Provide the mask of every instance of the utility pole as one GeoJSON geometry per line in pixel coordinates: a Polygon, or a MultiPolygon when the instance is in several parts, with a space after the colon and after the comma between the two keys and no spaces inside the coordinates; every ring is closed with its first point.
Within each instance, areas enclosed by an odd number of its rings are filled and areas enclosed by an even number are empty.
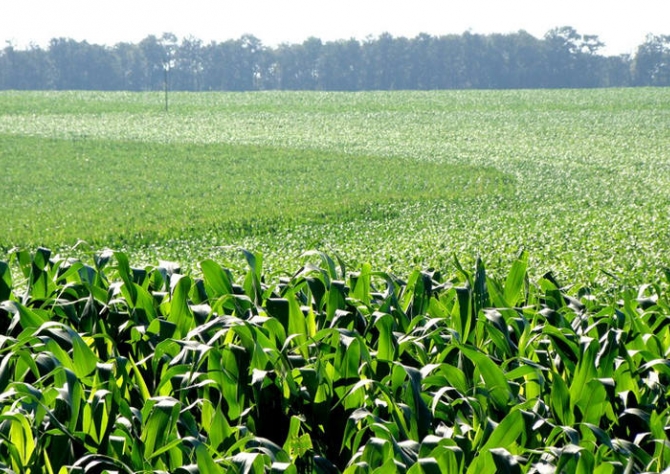
{"type": "Polygon", "coordinates": [[[163,58],[164,78],[164,86],[165,112],[167,113],[169,109],[169,74],[171,69],[175,64],[174,60],[177,42],[177,38],[172,34],[165,32],[159,41],[159,45],[162,47],[164,56],[163,58]]]}
{"type": "Polygon", "coordinates": [[[165,112],[167,113],[169,107],[168,98],[169,82],[168,84],[169,76],[168,78],[169,66],[169,62],[165,62],[164,65],[164,86],[165,112]]]}

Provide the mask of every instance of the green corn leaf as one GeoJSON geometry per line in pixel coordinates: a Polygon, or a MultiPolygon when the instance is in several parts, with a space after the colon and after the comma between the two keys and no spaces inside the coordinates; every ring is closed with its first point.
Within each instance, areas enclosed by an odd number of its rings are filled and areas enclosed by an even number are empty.
{"type": "Polygon", "coordinates": [[[65,383],[62,389],[59,390],[59,394],[67,404],[70,409],[70,416],[67,425],[68,429],[72,432],[75,432],[79,419],[81,410],[81,406],[85,399],[83,388],[78,376],[72,371],[65,369],[65,383]]]}
{"type": "Polygon", "coordinates": [[[522,412],[519,410],[513,410],[503,419],[493,431],[489,438],[481,449],[484,452],[496,448],[509,448],[525,430],[525,423],[522,412]]]}
{"type": "Polygon", "coordinates": [[[579,455],[579,459],[577,463],[576,470],[576,474],[591,474],[595,472],[596,462],[593,454],[586,450],[582,450],[579,455]]]}
{"type": "Polygon", "coordinates": [[[598,373],[595,364],[599,347],[598,341],[594,340],[588,342],[586,348],[578,362],[572,382],[570,386],[570,397],[572,401],[576,403],[581,400],[583,394],[587,389],[587,384],[592,380],[598,377],[598,373]]]}
{"type": "Polygon", "coordinates": [[[515,307],[524,301],[524,296],[522,293],[527,277],[528,255],[527,251],[522,251],[519,257],[515,260],[505,281],[504,288],[504,298],[508,307],[515,307]]]}
{"type": "Polygon", "coordinates": [[[285,331],[288,331],[289,325],[289,301],[285,298],[268,298],[265,302],[265,306],[268,314],[281,323],[285,331]]]}
{"type": "Polygon", "coordinates": [[[591,379],[586,385],[585,390],[582,391],[580,397],[575,403],[579,408],[582,414],[582,421],[586,423],[599,424],[601,418],[604,414],[606,409],[608,396],[605,388],[600,380],[596,379],[591,379]]]}
{"type": "Polygon", "coordinates": [[[240,367],[232,349],[227,348],[221,352],[220,359],[212,356],[208,357],[208,360],[216,370],[219,369],[222,376],[218,383],[219,387],[228,406],[228,418],[232,421],[236,420],[240,416],[244,409],[244,404],[245,400],[238,384],[240,367]]]}
{"type": "Polygon", "coordinates": [[[34,255],[33,260],[33,265],[39,270],[44,272],[47,268],[48,263],[49,265],[49,260],[51,256],[51,250],[43,247],[38,247],[34,255]]]}
{"type": "Polygon", "coordinates": [[[299,350],[304,357],[308,357],[308,349],[306,345],[307,339],[307,325],[306,318],[293,292],[291,291],[286,294],[289,303],[288,326],[287,335],[294,335],[299,345],[299,350]]]}
{"type": "Polygon", "coordinates": [[[94,263],[97,270],[102,273],[102,271],[109,262],[114,255],[113,251],[109,249],[105,249],[100,252],[96,252],[93,257],[94,263]]]}
{"type": "MultiPolygon", "coordinates": [[[[372,471],[372,473],[377,474],[394,474],[398,472],[398,466],[394,458],[390,457],[385,460],[383,464],[372,471]]],[[[367,465],[367,463],[360,463],[363,465],[367,465]]]]}
{"type": "Polygon", "coordinates": [[[360,273],[357,276],[355,284],[352,291],[351,296],[366,305],[370,305],[371,276],[372,268],[370,264],[366,263],[362,265],[360,273]]]}
{"type": "Polygon", "coordinates": [[[135,314],[140,323],[151,321],[157,317],[154,305],[154,297],[143,287],[133,282],[128,283],[121,286],[122,295],[123,294],[130,307],[134,309],[135,314]]]}
{"type": "Polygon", "coordinates": [[[216,464],[206,446],[202,443],[198,443],[195,449],[197,464],[200,473],[210,473],[214,474],[219,473],[224,471],[220,466],[216,464]]]}
{"type": "Polygon", "coordinates": [[[567,386],[560,375],[554,373],[551,386],[550,403],[553,411],[556,416],[558,422],[566,426],[572,426],[574,423],[574,414],[572,409],[573,403],[567,386]]]}
{"type": "Polygon", "coordinates": [[[505,298],[501,284],[495,279],[487,277],[487,286],[489,293],[490,302],[493,307],[501,309],[509,308],[511,306],[505,298]]]}
{"type": "Polygon", "coordinates": [[[36,333],[37,334],[47,333],[53,337],[46,343],[64,366],[73,370],[79,378],[83,378],[92,373],[95,369],[99,360],[93,351],[83,339],[81,335],[68,326],[54,321],[50,321],[42,325],[36,333]],[[67,341],[72,347],[72,359],[57,345],[56,340],[67,341]]]}
{"type": "Polygon", "coordinates": [[[79,334],[73,331],[71,334],[73,345],[73,352],[74,370],[78,377],[82,378],[92,373],[95,369],[98,362],[98,358],[91,349],[84,341],[79,334]]]}
{"type": "Polygon", "coordinates": [[[429,305],[430,299],[430,294],[431,278],[427,273],[416,270],[411,273],[405,286],[405,290],[403,298],[402,308],[403,312],[407,313],[410,318],[419,315],[424,314],[429,305]]]}
{"type": "Polygon", "coordinates": [[[219,446],[233,434],[233,430],[230,426],[220,407],[217,407],[214,415],[209,433],[209,439],[212,447],[216,449],[219,446]]]}
{"type": "Polygon", "coordinates": [[[119,460],[111,457],[100,454],[88,454],[76,460],[72,467],[72,471],[65,471],[68,472],[108,472],[132,474],[133,470],[128,466],[119,460]]]}
{"type": "Polygon", "coordinates": [[[146,334],[154,334],[158,336],[161,341],[172,338],[176,331],[177,327],[175,323],[170,322],[163,319],[156,318],[152,320],[146,330],[146,334]]]}
{"type": "Polygon", "coordinates": [[[23,329],[37,328],[49,321],[48,315],[41,311],[32,310],[20,303],[15,301],[4,301],[0,303],[0,308],[14,315],[18,315],[20,324],[23,329]]]}
{"type": "MultiPolygon", "coordinates": [[[[525,422],[521,410],[514,410],[509,413],[495,428],[483,446],[478,451],[478,455],[470,465],[467,471],[468,474],[475,474],[483,472],[491,473],[498,472],[498,463],[506,464],[504,453],[508,451],[516,442],[520,435],[526,431],[525,422]],[[490,451],[495,450],[495,455],[490,451]],[[498,457],[498,462],[494,459],[498,457]]],[[[510,465],[509,469],[514,469],[510,465]]]]}
{"type": "Polygon", "coordinates": [[[493,458],[496,468],[496,473],[507,474],[521,474],[522,471],[518,461],[509,451],[504,448],[495,448],[490,450],[489,451],[493,458]]]}
{"type": "Polygon", "coordinates": [[[365,463],[372,468],[376,468],[382,466],[389,458],[393,459],[393,446],[388,440],[375,437],[373,437],[365,444],[361,458],[365,463]]]}
{"type": "Polygon", "coordinates": [[[490,306],[490,302],[487,284],[486,271],[482,260],[478,257],[476,261],[476,270],[473,285],[474,315],[478,315],[479,311],[490,306]]]}
{"type": "Polygon", "coordinates": [[[12,253],[18,263],[21,272],[25,278],[30,278],[30,277],[32,271],[33,259],[29,251],[22,249],[14,249],[12,253]]]}
{"type": "Polygon", "coordinates": [[[237,467],[237,471],[241,474],[265,474],[266,460],[265,456],[259,453],[254,453],[244,452],[234,455],[231,461],[237,467]]]}
{"type": "Polygon", "coordinates": [[[151,396],[151,395],[142,374],[132,356],[129,357],[129,362],[134,375],[133,379],[139,392],[142,398],[145,403],[151,396]]]}
{"type": "Polygon", "coordinates": [[[12,379],[12,374],[11,365],[13,365],[14,353],[8,351],[4,356],[0,356],[0,393],[5,392],[8,385],[12,379]]]}
{"type": "Polygon", "coordinates": [[[98,445],[106,446],[112,429],[110,420],[114,420],[117,406],[113,399],[113,395],[110,391],[102,389],[95,392],[89,401],[84,407],[84,414],[82,422],[84,426],[84,431],[94,439],[98,445]]]}
{"type": "Polygon", "coordinates": [[[171,295],[169,307],[169,314],[166,320],[176,325],[175,338],[180,338],[186,335],[195,325],[195,319],[193,313],[190,308],[188,302],[188,297],[192,282],[189,277],[177,274],[173,274],[170,281],[171,291],[171,295]]]}
{"type": "Polygon", "coordinates": [[[119,276],[123,282],[128,294],[127,299],[134,305],[137,298],[135,291],[135,286],[133,281],[133,277],[128,258],[126,254],[122,252],[114,252],[113,254],[117,263],[116,268],[119,276]]]}
{"type": "Polygon", "coordinates": [[[183,439],[179,438],[174,438],[166,444],[159,447],[153,452],[151,456],[148,460],[150,460],[160,456],[165,453],[173,454],[179,451],[178,447],[183,443],[183,439]]]}
{"type": "Polygon", "coordinates": [[[346,292],[344,282],[336,280],[333,280],[328,290],[328,298],[326,304],[326,309],[327,321],[332,321],[337,311],[345,309],[346,305],[346,292]]]}
{"type": "Polygon", "coordinates": [[[436,459],[430,457],[425,458],[420,458],[407,472],[407,474],[443,474],[442,468],[436,459]]]}
{"type": "Polygon", "coordinates": [[[412,418],[417,427],[414,439],[423,439],[428,433],[432,424],[432,413],[421,396],[422,392],[422,377],[421,373],[418,369],[402,364],[396,363],[396,367],[401,367],[406,373],[410,383],[409,386],[411,390],[408,397],[404,401],[412,410],[412,418]]]}
{"type": "Polygon", "coordinates": [[[375,313],[373,316],[373,326],[377,328],[379,332],[379,336],[377,342],[377,358],[380,360],[385,360],[392,361],[394,358],[396,347],[394,341],[393,330],[394,320],[391,315],[382,313],[375,313]]]}
{"type": "Polygon", "coordinates": [[[358,372],[361,359],[361,344],[358,338],[354,337],[341,336],[342,341],[341,352],[338,354],[339,358],[340,374],[343,379],[354,379],[359,377],[358,372]]]}
{"type": "Polygon", "coordinates": [[[0,302],[10,299],[10,295],[12,294],[13,284],[9,265],[6,262],[0,261],[0,302]]]}
{"type": "Polygon", "coordinates": [[[467,379],[465,375],[462,370],[455,366],[447,364],[440,364],[440,370],[445,376],[449,382],[452,387],[462,394],[466,394],[468,391],[468,384],[467,379]]]}
{"type": "Polygon", "coordinates": [[[463,468],[464,454],[460,447],[456,446],[441,445],[431,451],[430,455],[437,460],[439,466],[442,472],[463,472],[463,468]]]}
{"type": "Polygon", "coordinates": [[[141,439],[144,444],[144,458],[151,459],[157,451],[171,441],[170,436],[176,425],[180,408],[179,401],[169,397],[159,397],[154,399],[149,399],[149,406],[151,407],[143,427],[141,439]]]}
{"type": "Polygon", "coordinates": [[[288,433],[283,448],[289,455],[291,459],[295,462],[295,460],[300,459],[307,455],[313,448],[311,440],[308,434],[301,434],[302,421],[296,416],[292,416],[290,420],[288,433]]]}
{"type": "Polygon", "coordinates": [[[213,298],[234,293],[233,292],[232,285],[233,284],[228,273],[217,263],[210,259],[206,259],[199,264],[202,271],[205,282],[214,292],[208,296],[213,298]]]}
{"type": "Polygon", "coordinates": [[[262,287],[261,283],[262,273],[262,255],[259,253],[253,253],[245,249],[240,249],[242,252],[248,264],[250,269],[245,278],[244,287],[246,295],[254,302],[259,303],[262,301],[262,287]]]}
{"type": "Polygon", "coordinates": [[[473,308],[472,293],[469,288],[456,287],[455,290],[458,304],[453,307],[458,310],[457,314],[452,315],[456,324],[455,325],[455,330],[459,333],[462,342],[469,342],[472,334],[474,334],[473,329],[476,323],[477,315],[473,308]]]}
{"type": "Polygon", "coordinates": [[[460,349],[466,357],[472,361],[484,380],[486,389],[489,393],[492,401],[498,409],[503,410],[511,403],[514,398],[513,394],[503,371],[490,359],[484,354],[466,346],[461,346],[460,349]]]}
{"type": "Polygon", "coordinates": [[[252,272],[260,279],[262,275],[262,255],[259,253],[254,253],[247,250],[243,248],[240,249],[244,256],[252,272]]]}
{"type": "Polygon", "coordinates": [[[574,366],[580,359],[580,351],[578,345],[572,340],[568,339],[563,331],[547,324],[542,327],[542,332],[548,336],[552,343],[554,348],[560,355],[564,364],[568,365],[568,366],[571,371],[574,366]]]}
{"type": "Polygon", "coordinates": [[[598,426],[593,424],[585,422],[581,424],[582,432],[586,439],[587,434],[586,429],[590,430],[590,431],[595,437],[599,443],[605,446],[610,449],[613,449],[613,446],[611,438],[605,431],[598,426]]]}
{"type": "Polygon", "coordinates": [[[320,274],[316,277],[306,277],[305,280],[307,283],[311,293],[313,301],[314,301],[315,309],[322,309],[325,302],[324,298],[327,292],[327,286],[329,285],[329,281],[326,276],[320,274]]]}
{"type": "Polygon", "coordinates": [[[466,471],[467,474],[496,474],[496,467],[495,462],[491,453],[489,452],[481,452],[475,457],[473,462],[471,463],[466,471]]]}
{"type": "Polygon", "coordinates": [[[0,415],[0,421],[7,421],[10,423],[9,436],[9,440],[16,450],[16,458],[12,457],[16,472],[25,472],[31,464],[31,459],[36,448],[35,439],[31,428],[30,423],[24,414],[19,412],[9,412],[0,415]]]}
{"type": "Polygon", "coordinates": [[[49,279],[48,266],[51,253],[49,249],[39,247],[31,258],[32,262],[29,278],[29,293],[32,298],[39,299],[46,299],[52,294],[55,289],[55,283],[49,279]]]}

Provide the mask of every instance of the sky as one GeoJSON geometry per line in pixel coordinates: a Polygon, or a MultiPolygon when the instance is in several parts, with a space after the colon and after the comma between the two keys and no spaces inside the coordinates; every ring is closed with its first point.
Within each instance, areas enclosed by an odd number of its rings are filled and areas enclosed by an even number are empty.
{"type": "Polygon", "coordinates": [[[179,38],[192,36],[206,42],[236,39],[245,34],[253,34],[269,47],[284,43],[299,43],[312,36],[326,41],[354,38],[360,40],[386,33],[396,36],[413,37],[420,33],[435,35],[471,33],[510,33],[524,30],[539,38],[552,28],[571,25],[581,34],[596,34],[607,46],[600,52],[610,55],[633,53],[649,34],[670,34],[670,0],[319,0],[184,0],[177,2],[150,0],[0,0],[0,48],[9,42],[16,47],[24,48],[32,44],[45,48],[51,38],[66,38],[111,46],[119,42],[137,42],[151,34],[158,36],[165,32],[174,33],[179,38]]]}

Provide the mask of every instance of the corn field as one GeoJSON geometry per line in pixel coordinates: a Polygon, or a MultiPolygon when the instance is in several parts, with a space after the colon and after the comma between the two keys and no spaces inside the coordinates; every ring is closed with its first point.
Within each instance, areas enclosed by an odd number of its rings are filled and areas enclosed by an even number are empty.
{"type": "Polygon", "coordinates": [[[0,471],[4,473],[408,473],[670,473],[670,153],[670,93],[664,89],[633,89],[529,91],[407,91],[354,93],[294,92],[172,94],[167,114],[160,95],[147,93],[0,91],[0,471]]]}
{"type": "Polygon", "coordinates": [[[569,293],[550,273],[533,282],[527,275],[528,255],[521,252],[504,279],[490,278],[482,262],[448,276],[432,270],[414,271],[404,278],[364,265],[351,272],[339,261],[317,251],[303,255],[304,264],[288,277],[266,278],[261,255],[242,250],[247,266],[238,274],[209,259],[199,263],[199,276],[184,274],[174,262],[134,268],[124,252],[100,251],[90,261],[60,258],[41,247],[35,253],[16,250],[0,267],[0,467],[3,472],[137,472],[436,473],[661,472],[670,462],[668,383],[670,342],[669,270],[662,280],[606,297],[569,293]]]}

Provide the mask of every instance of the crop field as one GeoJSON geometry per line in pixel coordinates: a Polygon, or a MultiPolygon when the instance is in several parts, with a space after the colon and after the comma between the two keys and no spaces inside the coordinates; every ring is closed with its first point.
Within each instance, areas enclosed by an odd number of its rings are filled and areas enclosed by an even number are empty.
{"type": "Polygon", "coordinates": [[[0,92],[0,471],[63,474],[70,472],[409,473],[608,473],[665,472],[670,459],[670,89],[613,89],[605,90],[334,93],[171,93],[168,113],[159,93],[0,92]]]}
{"type": "Polygon", "coordinates": [[[172,94],[170,112],[165,114],[161,94],[10,92],[0,93],[0,190],[0,243],[5,251],[15,246],[68,247],[83,239],[93,246],[127,250],[138,260],[151,262],[161,257],[187,263],[216,255],[227,258],[224,249],[232,244],[264,253],[267,269],[281,270],[296,264],[304,251],[313,248],[337,253],[353,265],[368,262],[382,269],[404,272],[415,267],[453,268],[453,254],[470,264],[478,254],[497,269],[507,266],[522,247],[528,250],[534,275],[551,270],[577,284],[618,285],[623,279],[646,279],[668,263],[670,175],[670,91],[663,89],[614,89],[577,91],[509,91],[346,93],[310,93],[172,94]]]}

